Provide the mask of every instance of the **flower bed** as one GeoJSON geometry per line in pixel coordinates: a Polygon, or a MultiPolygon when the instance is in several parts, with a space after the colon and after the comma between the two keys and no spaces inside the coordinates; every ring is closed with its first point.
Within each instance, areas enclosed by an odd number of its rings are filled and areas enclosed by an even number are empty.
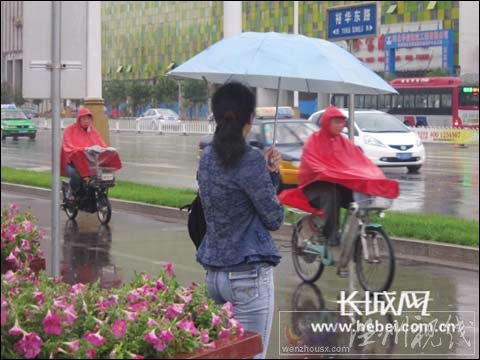
{"type": "Polygon", "coordinates": [[[233,307],[228,303],[220,307],[207,298],[205,287],[192,284],[186,288],[180,286],[174,277],[172,264],[167,264],[155,278],[139,273],[132,282],[117,289],[101,289],[98,283],[91,286],[81,284],[69,285],[57,279],[49,278],[42,272],[37,276],[28,268],[16,272],[10,271],[2,275],[1,306],[2,357],[45,358],[148,358],[174,357],[182,354],[214,349],[218,339],[244,339],[244,329],[233,317],[233,307]]]}
{"type": "Polygon", "coordinates": [[[35,219],[31,211],[20,213],[17,205],[13,204],[7,209],[3,209],[1,216],[1,269],[3,274],[10,270],[22,269],[26,267],[32,267],[33,272],[37,272],[45,268],[44,254],[40,247],[40,240],[42,235],[35,224],[35,219]]]}

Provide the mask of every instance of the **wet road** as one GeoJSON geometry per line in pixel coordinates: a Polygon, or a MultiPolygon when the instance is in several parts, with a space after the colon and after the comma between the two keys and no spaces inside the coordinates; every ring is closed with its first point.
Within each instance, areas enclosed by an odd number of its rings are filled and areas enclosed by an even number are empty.
{"type": "MultiPolygon", "coordinates": [[[[437,318],[450,323],[460,320],[464,331],[452,334],[441,333],[420,337],[411,334],[400,336],[376,334],[371,337],[364,331],[333,334],[329,332],[313,334],[310,329],[312,323],[344,323],[349,318],[339,317],[337,300],[342,290],[360,290],[356,280],[337,278],[333,268],[327,269],[314,286],[302,284],[294,271],[288,243],[279,241],[278,245],[283,257],[282,261],[275,271],[275,314],[267,358],[297,358],[292,355],[284,356],[290,347],[297,346],[296,351],[308,349],[319,350],[319,345],[330,352],[339,352],[348,347],[351,355],[356,354],[355,358],[383,354],[382,358],[403,355],[408,358],[415,354],[458,355],[478,354],[478,336],[479,280],[478,273],[407,261],[398,261],[396,275],[390,291],[430,291],[431,299],[428,306],[429,316],[419,322],[434,322],[437,318]]],[[[173,261],[180,284],[186,285],[193,281],[204,283],[204,271],[194,260],[194,247],[189,240],[185,225],[160,221],[153,216],[114,211],[109,228],[100,226],[95,215],[80,214],[77,222],[68,221],[62,212],[62,272],[67,281],[93,282],[99,278],[104,286],[113,286],[132,279],[134,271],[154,274],[165,261],[173,261]]],[[[50,201],[12,193],[1,193],[2,206],[12,203],[19,203],[21,210],[30,205],[39,219],[39,225],[49,233],[50,219],[50,201]]],[[[384,324],[396,322],[412,323],[419,314],[405,313],[401,316],[375,315],[368,318],[384,324]]],[[[50,241],[47,237],[42,245],[49,255],[50,241]]],[[[354,316],[354,320],[369,322],[365,316],[354,316]]],[[[346,358],[344,353],[338,358],[346,358]]]]}
{"type": "MultiPolygon", "coordinates": [[[[419,175],[408,175],[405,168],[391,169],[384,169],[387,176],[400,181],[401,197],[394,202],[394,210],[452,215],[468,219],[479,219],[479,209],[478,205],[479,187],[478,179],[479,171],[479,147],[457,148],[452,145],[432,144],[425,144],[427,152],[427,161],[419,175]]],[[[111,144],[119,150],[124,167],[118,174],[119,179],[167,187],[196,187],[195,175],[197,167],[196,152],[200,136],[162,135],[150,134],[116,133],[111,132],[111,144]]],[[[33,170],[51,170],[50,131],[38,131],[36,142],[23,139],[15,142],[11,139],[2,142],[1,155],[2,165],[33,170]]]]}

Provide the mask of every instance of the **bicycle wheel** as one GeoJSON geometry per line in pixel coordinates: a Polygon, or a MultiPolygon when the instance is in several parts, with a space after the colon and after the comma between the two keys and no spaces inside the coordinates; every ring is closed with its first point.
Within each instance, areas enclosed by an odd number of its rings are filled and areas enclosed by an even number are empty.
{"type": "Polygon", "coordinates": [[[105,225],[108,224],[111,218],[112,211],[111,206],[109,199],[105,196],[101,196],[98,200],[97,207],[97,217],[101,224],[105,225]]]}
{"type": "Polygon", "coordinates": [[[303,226],[305,221],[305,217],[295,224],[292,236],[292,257],[295,270],[298,275],[304,282],[311,283],[315,282],[322,274],[324,266],[319,255],[305,252],[305,243],[310,240],[312,235],[306,230],[307,226],[303,226]]]}
{"type": "Polygon", "coordinates": [[[356,272],[359,281],[364,290],[374,292],[381,292],[389,289],[393,280],[395,271],[395,259],[393,247],[391,241],[382,228],[366,229],[366,242],[365,250],[360,235],[357,239],[355,247],[354,257],[356,264],[356,272]]]}

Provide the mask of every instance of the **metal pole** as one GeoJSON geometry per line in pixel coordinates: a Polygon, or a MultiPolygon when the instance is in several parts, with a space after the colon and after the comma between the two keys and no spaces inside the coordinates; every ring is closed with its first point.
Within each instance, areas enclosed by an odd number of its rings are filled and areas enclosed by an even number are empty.
{"type": "Polygon", "coordinates": [[[60,276],[60,144],[60,108],[61,64],[60,51],[61,5],[61,1],[52,1],[52,63],[51,86],[52,118],[52,186],[51,213],[51,235],[52,241],[50,274],[56,277],[60,276]]]}
{"type": "Polygon", "coordinates": [[[274,129],[273,140],[272,144],[274,147],[276,142],[277,128],[278,113],[279,103],[280,92],[281,82],[281,77],[279,77],[278,81],[278,85],[276,103],[276,108],[274,124],[274,129]]]}
{"type": "MultiPolygon", "coordinates": [[[[353,143],[355,138],[354,131],[355,111],[355,95],[350,93],[349,98],[349,120],[348,124],[349,130],[349,138],[353,143]]],[[[352,55],[353,53],[353,41],[351,38],[349,41],[348,39],[349,50],[352,55]]]]}

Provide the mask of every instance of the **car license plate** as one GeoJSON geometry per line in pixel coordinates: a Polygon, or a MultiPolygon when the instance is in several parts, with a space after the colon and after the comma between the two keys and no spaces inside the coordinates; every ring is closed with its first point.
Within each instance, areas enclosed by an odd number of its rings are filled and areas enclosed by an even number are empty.
{"type": "Polygon", "coordinates": [[[114,174],[112,173],[103,173],[101,177],[102,179],[102,181],[112,181],[114,178],[114,174]]]}
{"type": "Polygon", "coordinates": [[[403,160],[410,159],[412,157],[412,153],[397,153],[397,159],[403,160]]]}

